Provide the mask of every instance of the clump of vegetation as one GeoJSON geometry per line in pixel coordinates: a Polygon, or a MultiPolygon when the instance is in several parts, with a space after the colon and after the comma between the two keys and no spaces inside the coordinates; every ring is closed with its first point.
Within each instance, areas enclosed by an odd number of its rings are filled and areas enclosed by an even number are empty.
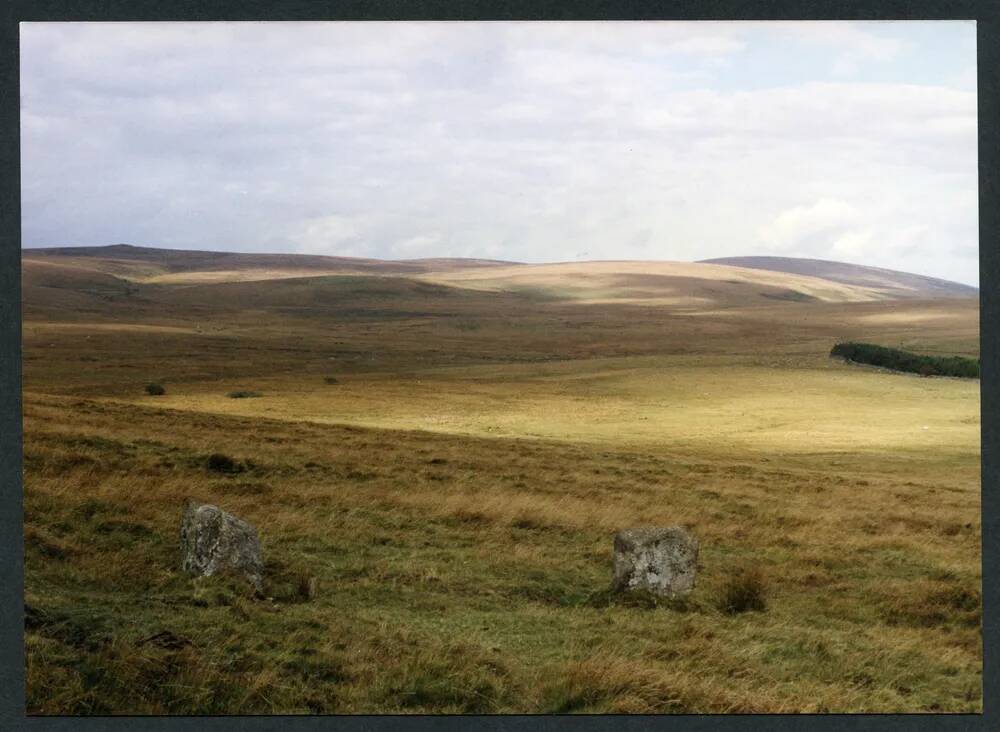
{"type": "Polygon", "coordinates": [[[551,673],[543,691],[543,707],[547,712],[556,714],[605,712],[615,714],[661,714],[690,712],[694,707],[687,689],[680,689],[674,680],[653,668],[641,659],[625,659],[603,653],[590,658],[571,661],[551,673]]]}
{"type": "Polygon", "coordinates": [[[852,362],[869,364],[903,372],[918,373],[923,376],[950,376],[966,378],[980,378],[980,360],[958,356],[943,357],[922,355],[872,344],[855,342],[837,343],[830,352],[830,357],[840,357],[852,362]]]}
{"type": "Polygon", "coordinates": [[[883,602],[883,617],[890,626],[930,627],[956,625],[977,628],[981,625],[982,596],[979,588],[958,583],[945,583],[924,580],[915,582],[900,589],[883,602]]]}
{"type": "Polygon", "coordinates": [[[227,393],[227,397],[235,399],[260,397],[261,395],[259,392],[247,390],[238,390],[227,393]]]}
{"type": "Polygon", "coordinates": [[[161,384],[157,383],[150,383],[145,386],[145,392],[149,395],[153,396],[157,396],[165,394],[166,392],[165,388],[161,384]]]}
{"type": "Polygon", "coordinates": [[[720,602],[720,609],[727,614],[738,614],[750,611],[763,612],[766,608],[766,582],[760,569],[746,567],[739,570],[732,574],[723,584],[720,602]]]}
{"type": "Polygon", "coordinates": [[[222,453],[213,453],[206,459],[206,467],[213,472],[227,473],[231,474],[241,472],[245,467],[229,456],[222,453]]]}
{"type": "Polygon", "coordinates": [[[339,384],[339,380],[335,377],[331,376],[327,376],[324,380],[326,384],[330,385],[334,385],[339,384]]]}
{"type": "Polygon", "coordinates": [[[313,601],[318,593],[319,584],[316,575],[300,568],[286,567],[278,562],[270,566],[265,591],[265,595],[279,603],[299,603],[313,601]]]}

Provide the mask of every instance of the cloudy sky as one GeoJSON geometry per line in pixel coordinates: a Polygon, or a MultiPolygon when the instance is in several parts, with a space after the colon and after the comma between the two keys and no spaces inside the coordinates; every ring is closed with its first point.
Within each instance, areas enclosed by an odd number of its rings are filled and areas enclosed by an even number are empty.
{"type": "Polygon", "coordinates": [[[125,243],[174,248],[313,253],[386,258],[465,256],[537,262],[588,259],[690,259],[751,254],[814,257],[876,265],[978,284],[975,26],[974,22],[323,23],[209,23],[21,24],[23,242],[26,247],[125,243]]]}

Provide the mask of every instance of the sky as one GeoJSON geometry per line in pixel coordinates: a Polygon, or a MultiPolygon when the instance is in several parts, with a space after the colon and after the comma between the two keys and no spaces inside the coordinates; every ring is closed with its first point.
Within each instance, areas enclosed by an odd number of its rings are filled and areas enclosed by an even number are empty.
{"type": "Polygon", "coordinates": [[[690,261],[721,256],[762,255],[822,258],[897,269],[978,285],[975,21],[823,22],[22,23],[21,30],[22,241],[24,247],[128,244],[184,249],[302,253],[401,259],[447,256],[537,262],[621,259],[690,261]]]}

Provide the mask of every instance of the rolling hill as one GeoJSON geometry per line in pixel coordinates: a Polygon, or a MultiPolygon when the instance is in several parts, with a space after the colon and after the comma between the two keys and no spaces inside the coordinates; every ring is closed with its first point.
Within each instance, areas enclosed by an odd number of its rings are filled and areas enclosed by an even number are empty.
{"type": "Polygon", "coordinates": [[[677,309],[699,309],[774,303],[778,301],[867,302],[887,299],[879,290],[808,276],[711,264],[661,261],[590,261],[546,264],[528,264],[471,268],[420,275],[424,279],[457,287],[498,292],[516,292],[589,304],[622,304],[670,306],[677,309]]]}
{"type": "Polygon", "coordinates": [[[269,254],[165,249],[118,244],[98,247],[71,247],[27,249],[21,254],[24,262],[55,261],[85,269],[90,269],[139,282],[186,283],[266,280],[335,274],[412,275],[431,271],[512,263],[473,259],[438,259],[395,261],[360,258],[297,254],[269,254]]]}
{"type": "Polygon", "coordinates": [[[978,288],[941,279],[880,268],[816,259],[764,256],[745,256],[701,260],[701,263],[732,266],[743,268],[808,276],[880,292],[892,299],[949,297],[978,297],[978,288]]]}
{"type": "Polygon", "coordinates": [[[924,276],[835,262],[768,257],[736,257],[691,263],[663,261],[599,261],[529,264],[482,259],[436,258],[398,261],[296,254],[257,254],[159,249],[124,245],[101,247],[77,247],[24,250],[22,256],[25,288],[46,287],[104,295],[135,291],[145,285],[190,286],[341,276],[361,276],[371,278],[402,277],[457,290],[512,294],[527,298],[588,304],[626,304],[665,307],[687,311],[794,302],[856,303],[895,300],[977,297],[977,288],[924,276]]]}

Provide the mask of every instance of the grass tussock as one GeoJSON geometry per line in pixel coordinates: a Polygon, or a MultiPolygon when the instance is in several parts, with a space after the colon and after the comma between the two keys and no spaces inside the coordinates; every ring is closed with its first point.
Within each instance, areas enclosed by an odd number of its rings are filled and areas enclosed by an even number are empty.
{"type": "Polygon", "coordinates": [[[742,567],[727,577],[722,586],[719,601],[719,607],[722,612],[732,615],[749,612],[764,612],[767,608],[767,582],[762,571],[756,567],[742,567]]]}
{"type": "Polygon", "coordinates": [[[300,565],[272,561],[268,567],[263,595],[278,603],[301,603],[315,600],[320,590],[319,578],[312,572],[300,565]]]}

